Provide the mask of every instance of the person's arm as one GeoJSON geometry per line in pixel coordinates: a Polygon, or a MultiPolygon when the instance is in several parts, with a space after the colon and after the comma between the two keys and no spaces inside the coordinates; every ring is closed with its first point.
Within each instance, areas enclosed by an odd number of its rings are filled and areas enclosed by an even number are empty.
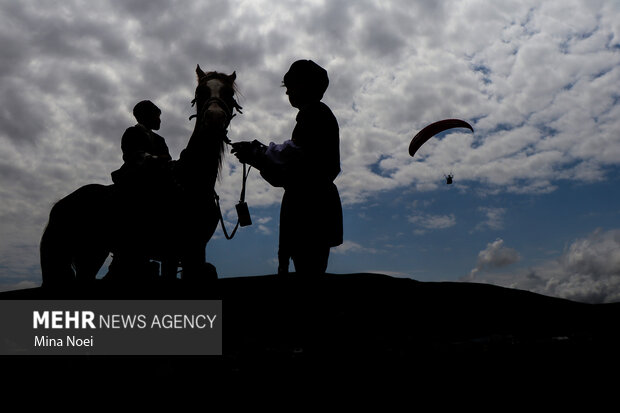
{"type": "Polygon", "coordinates": [[[303,149],[297,145],[292,140],[288,140],[281,144],[270,143],[259,161],[262,164],[260,169],[262,177],[273,186],[280,187],[284,187],[292,181],[296,180],[296,171],[301,165],[303,157],[303,149]]]}
{"type": "Polygon", "coordinates": [[[291,140],[286,141],[282,144],[270,143],[268,147],[255,140],[252,142],[241,142],[233,144],[233,152],[240,162],[248,164],[258,169],[263,177],[273,186],[284,186],[291,178],[291,174],[300,160],[302,155],[302,149],[291,140]]]}
{"type": "Polygon", "coordinates": [[[156,160],[160,162],[166,162],[172,160],[169,150],[164,138],[153,131],[149,132],[152,136],[154,140],[154,153],[151,153],[152,159],[156,160]]]}
{"type": "Polygon", "coordinates": [[[123,160],[127,163],[131,164],[142,165],[149,154],[146,151],[146,137],[144,133],[136,127],[131,127],[126,130],[121,140],[121,147],[123,154],[123,160]]]}

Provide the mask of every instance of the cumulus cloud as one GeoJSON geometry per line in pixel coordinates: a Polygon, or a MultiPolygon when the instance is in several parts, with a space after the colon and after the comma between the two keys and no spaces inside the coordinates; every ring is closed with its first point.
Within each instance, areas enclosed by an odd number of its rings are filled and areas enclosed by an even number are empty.
{"type": "MultiPolygon", "coordinates": [[[[489,272],[485,274],[479,271],[483,268],[491,269],[484,264],[488,262],[498,262],[494,259],[487,259],[496,248],[489,244],[489,248],[481,253],[478,266],[473,270],[469,278],[481,282],[487,282],[532,291],[546,295],[565,298],[577,301],[593,303],[616,302],[620,301],[620,229],[606,231],[597,230],[585,237],[572,242],[558,258],[522,271],[500,274],[489,272]]],[[[506,255],[500,253],[499,262],[510,262],[514,256],[514,252],[506,255]]]]}
{"type": "Polygon", "coordinates": [[[259,232],[266,235],[270,235],[272,233],[272,229],[267,225],[272,219],[271,217],[261,217],[256,220],[257,222],[258,227],[257,227],[259,232]]]}
{"type": "Polygon", "coordinates": [[[421,234],[425,233],[428,230],[433,230],[444,229],[449,228],[456,225],[456,218],[454,214],[442,215],[416,213],[408,218],[408,221],[416,226],[416,233],[421,234]]]}
{"type": "MultiPolygon", "coordinates": [[[[241,0],[237,2],[101,1],[96,2],[64,1],[60,4],[27,0],[0,0],[0,42],[3,52],[0,74],[0,123],[1,223],[10,222],[19,210],[21,225],[2,226],[0,259],[6,274],[21,278],[38,259],[34,256],[26,263],[15,259],[12,248],[36,248],[51,203],[86,183],[111,183],[109,173],[120,166],[120,136],[134,121],[130,110],[138,100],[151,99],[162,108],[162,130],[174,157],[178,156],[191,132],[190,114],[197,62],[206,70],[237,71],[244,113],[233,120],[229,136],[233,140],[282,141],[291,135],[296,111],[290,107],[280,86],[283,74],[295,59],[312,58],[328,70],[331,84],[324,98],[337,116],[341,129],[342,175],[336,180],[345,206],[362,203],[384,191],[406,187],[422,191],[437,190],[436,177],[449,170],[458,171],[458,182],[474,181],[486,190],[529,194],[555,191],[557,179],[592,183],[605,178],[607,168],[620,162],[620,92],[620,7],[614,2],[599,0],[495,2],[444,1],[304,1],[241,0]],[[408,157],[407,146],[414,133],[430,122],[450,116],[472,121],[476,133],[451,133],[427,143],[415,158],[408,157]]],[[[236,201],[241,177],[234,158],[227,157],[218,190],[228,216],[236,201]]],[[[258,207],[278,204],[282,193],[252,173],[247,201],[258,207]]],[[[455,225],[454,215],[412,217],[420,232],[455,225]]]]}
{"type": "Polygon", "coordinates": [[[376,249],[372,248],[365,247],[358,243],[349,240],[345,240],[340,246],[333,248],[333,253],[340,254],[360,253],[365,254],[374,254],[378,252],[376,249]]]}
{"type": "Polygon", "coordinates": [[[479,230],[479,231],[487,229],[496,230],[502,229],[504,224],[504,216],[506,212],[506,208],[483,207],[479,207],[478,211],[482,213],[486,216],[485,220],[476,225],[475,230],[479,230]]]}
{"type": "Polygon", "coordinates": [[[520,260],[520,255],[516,250],[505,246],[503,240],[498,238],[494,242],[487,244],[487,247],[483,250],[479,252],[476,267],[472,269],[469,275],[469,280],[474,280],[480,271],[491,270],[502,268],[517,262],[520,260]]]}

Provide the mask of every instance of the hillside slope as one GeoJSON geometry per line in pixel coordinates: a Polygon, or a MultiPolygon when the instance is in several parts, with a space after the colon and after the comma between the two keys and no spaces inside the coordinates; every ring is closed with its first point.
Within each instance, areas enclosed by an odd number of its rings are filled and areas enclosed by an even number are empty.
{"type": "MultiPolygon", "coordinates": [[[[483,284],[451,282],[422,282],[376,274],[329,274],[310,278],[269,276],[225,278],[203,285],[185,285],[182,281],[138,286],[119,286],[98,282],[94,285],[73,290],[56,291],[39,288],[0,293],[0,299],[220,299],[223,304],[223,356],[211,357],[141,358],[91,357],[86,364],[91,368],[113,369],[115,359],[124,365],[133,364],[138,370],[174,373],[182,371],[214,371],[224,375],[296,374],[310,372],[325,372],[350,376],[404,373],[413,371],[437,374],[444,369],[467,371],[471,369],[502,374],[541,367],[555,371],[577,367],[591,369],[617,361],[620,336],[617,325],[620,308],[618,304],[596,305],[578,303],[518,290],[483,284]]],[[[79,370],[84,360],[69,363],[79,370]]],[[[58,361],[50,358],[37,362],[54,364],[58,361]]]]}

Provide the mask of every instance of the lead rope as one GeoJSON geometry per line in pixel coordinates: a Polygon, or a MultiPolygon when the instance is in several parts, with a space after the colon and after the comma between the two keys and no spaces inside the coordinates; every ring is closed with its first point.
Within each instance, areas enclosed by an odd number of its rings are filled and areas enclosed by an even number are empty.
{"type": "MultiPolygon", "coordinates": [[[[219,201],[219,195],[214,191],[216,203],[218,208],[219,217],[221,225],[222,230],[227,240],[232,240],[238,228],[240,223],[239,219],[238,217],[237,222],[231,234],[229,235],[226,229],[219,201]]],[[[247,164],[243,163],[243,167],[242,186],[240,197],[239,204],[244,204],[245,200],[246,183],[251,167],[247,168],[247,173],[246,170],[246,165],[247,164]]]]}

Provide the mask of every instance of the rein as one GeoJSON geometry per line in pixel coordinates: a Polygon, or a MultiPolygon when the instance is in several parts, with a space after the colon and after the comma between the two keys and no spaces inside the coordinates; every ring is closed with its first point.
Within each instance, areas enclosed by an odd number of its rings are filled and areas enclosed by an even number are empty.
{"type": "Polygon", "coordinates": [[[226,229],[221,209],[217,192],[214,191],[215,198],[222,230],[227,240],[232,240],[239,226],[244,226],[251,225],[251,220],[245,199],[246,184],[249,173],[252,167],[250,166],[246,168],[246,164],[243,163],[242,187],[239,202],[236,206],[238,218],[234,228],[230,235],[228,233],[226,229]]]}
{"type": "MultiPolygon", "coordinates": [[[[234,228],[230,235],[226,229],[222,212],[219,200],[219,196],[214,189],[213,192],[217,207],[222,230],[227,240],[231,240],[234,236],[239,226],[247,226],[252,224],[247,205],[245,201],[246,183],[252,166],[247,167],[243,162],[242,186],[239,203],[236,206],[238,218],[234,228]]],[[[235,115],[233,109],[240,111],[241,108],[234,99],[233,104],[234,108],[231,108],[221,97],[210,97],[202,106],[207,109],[211,104],[215,103],[223,110],[226,115],[227,125],[235,115]]],[[[225,133],[219,137],[224,143],[231,145],[231,142],[225,133]]],[[[195,118],[199,118],[198,113],[189,116],[189,120],[195,118]]],[[[191,101],[192,107],[197,103],[197,96],[191,101]]]]}

